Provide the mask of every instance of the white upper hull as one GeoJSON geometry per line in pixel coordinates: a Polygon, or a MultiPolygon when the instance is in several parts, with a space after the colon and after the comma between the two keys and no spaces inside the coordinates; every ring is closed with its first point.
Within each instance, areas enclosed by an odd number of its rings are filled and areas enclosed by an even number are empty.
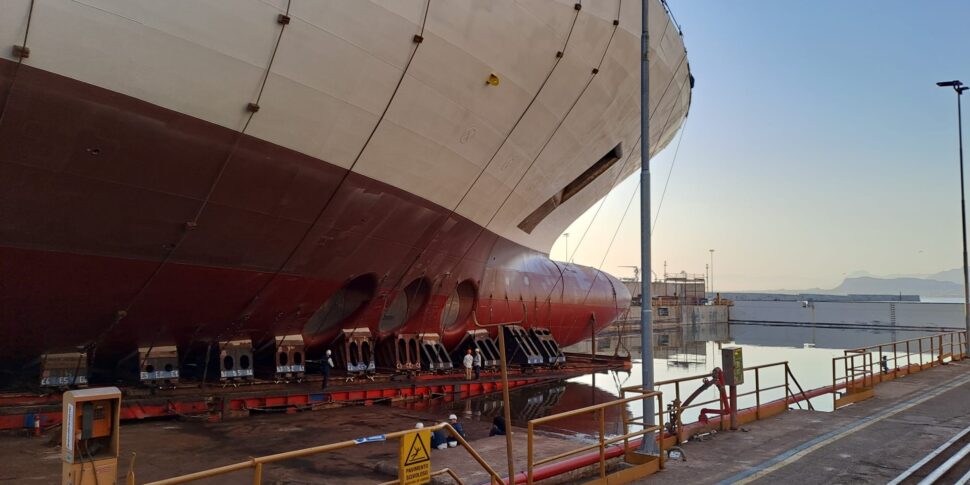
{"type": "MultiPolygon", "coordinates": [[[[640,2],[636,0],[587,0],[579,11],[572,2],[553,0],[430,1],[426,0],[236,0],[179,1],[133,0],[35,0],[27,43],[31,52],[26,64],[130,96],[260,138],[394,186],[445,207],[510,240],[546,253],[564,228],[609,191],[617,181],[639,169],[639,88],[640,2]],[[548,215],[529,234],[517,227],[521,221],[619,144],[624,157],[548,215]],[[247,104],[258,100],[260,109],[247,125],[247,104]],[[291,22],[283,28],[276,18],[288,8],[291,22]],[[492,72],[501,79],[498,87],[485,84],[492,72]],[[419,45],[412,40],[417,33],[424,38],[419,45]]],[[[662,150],[682,123],[690,103],[690,79],[682,37],[658,0],[651,0],[651,152],[662,150]]],[[[11,45],[23,44],[30,0],[4,0],[0,24],[0,55],[11,59],[11,45]]]]}

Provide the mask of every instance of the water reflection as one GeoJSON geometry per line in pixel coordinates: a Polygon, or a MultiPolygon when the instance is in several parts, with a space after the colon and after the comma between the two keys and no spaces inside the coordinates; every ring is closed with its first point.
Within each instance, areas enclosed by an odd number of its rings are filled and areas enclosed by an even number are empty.
{"type": "MultiPolygon", "coordinates": [[[[743,348],[745,365],[750,366],[786,361],[804,390],[831,385],[832,358],[843,355],[843,350],[933,334],[918,331],[814,328],[807,326],[772,326],[716,323],[663,326],[654,332],[654,382],[709,373],[713,368],[721,365],[720,348],[725,345],[739,345],[743,348]]],[[[590,353],[595,345],[597,355],[632,356],[634,366],[630,372],[615,372],[586,375],[567,380],[514,389],[510,392],[512,421],[515,426],[523,427],[532,419],[609,401],[619,398],[621,387],[641,385],[640,338],[638,332],[607,331],[597,337],[595,343],[588,341],[572,346],[569,351],[590,353]]],[[[430,403],[429,408],[440,409],[443,415],[451,412],[486,422],[502,413],[502,400],[500,392],[457,402],[430,403]]],[[[543,430],[587,438],[598,432],[598,422],[592,413],[560,421],[543,430]]],[[[762,389],[784,383],[783,366],[759,374],[762,389]]],[[[606,416],[607,435],[622,434],[622,416],[618,408],[613,408],[606,416]]],[[[825,395],[811,400],[817,410],[831,411],[831,395],[825,395]]],[[[762,395],[762,402],[783,398],[785,390],[778,388],[762,395]]],[[[672,401],[676,395],[673,386],[658,387],[664,394],[665,403],[672,401]]],[[[700,380],[680,386],[681,397],[688,395],[700,384],[700,380]]],[[[719,396],[713,387],[699,396],[696,402],[712,400],[719,396]]],[[[627,412],[631,415],[641,415],[641,401],[631,402],[627,412]]],[[[754,396],[748,396],[739,401],[740,408],[754,406],[754,396]]],[[[749,379],[738,390],[742,393],[755,389],[753,379],[749,379]]],[[[697,408],[683,414],[686,423],[697,419],[697,408]]]]}
{"type": "Polygon", "coordinates": [[[898,330],[892,328],[882,329],[861,329],[825,328],[808,325],[769,325],[734,322],[731,326],[731,332],[735,342],[740,345],[757,345],[775,347],[803,347],[807,345],[821,348],[836,349],[853,349],[940,333],[932,331],[898,330]]]}
{"type": "MultiPolygon", "coordinates": [[[[606,389],[616,386],[615,381],[605,388],[583,382],[567,381],[555,381],[510,390],[511,415],[513,426],[525,427],[530,420],[592,405],[616,400],[616,395],[606,389]]],[[[466,418],[490,423],[494,417],[502,415],[503,405],[501,392],[455,402],[441,402],[431,403],[428,407],[444,415],[453,412],[466,418]]],[[[590,436],[598,430],[598,421],[594,415],[590,413],[573,417],[537,428],[544,431],[571,436],[582,435],[590,436]]],[[[620,434],[622,429],[622,416],[618,407],[614,407],[606,412],[606,431],[608,435],[620,434]]],[[[613,379],[612,374],[600,374],[596,376],[589,376],[592,380],[613,379]]]]}
{"type": "MultiPolygon", "coordinates": [[[[653,334],[653,343],[654,359],[663,361],[666,366],[680,368],[686,370],[706,370],[711,356],[709,343],[731,343],[731,326],[726,322],[712,323],[662,324],[655,326],[653,334]]],[[[636,359],[642,355],[641,339],[638,330],[629,330],[610,328],[598,335],[595,340],[588,339],[565,349],[569,352],[589,354],[595,345],[597,355],[609,355],[630,357],[636,359]]]]}

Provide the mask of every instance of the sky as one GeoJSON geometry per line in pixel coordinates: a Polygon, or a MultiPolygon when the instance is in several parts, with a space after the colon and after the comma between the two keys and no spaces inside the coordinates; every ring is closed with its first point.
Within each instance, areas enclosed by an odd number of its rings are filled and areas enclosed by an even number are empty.
{"type": "MultiPolygon", "coordinates": [[[[683,31],[695,87],[679,153],[673,157],[679,136],[650,162],[655,226],[652,255],[655,274],[685,272],[703,275],[714,248],[713,286],[718,291],[831,288],[856,271],[879,275],[931,273],[962,266],[956,96],[952,89],[936,87],[935,81],[961,79],[970,85],[970,2],[883,0],[792,2],[774,1],[668,0],[668,4],[683,31]],[[670,181],[659,214],[657,210],[667,176],[670,181]]],[[[565,260],[567,243],[572,260],[621,276],[633,276],[627,265],[640,265],[638,174],[632,175],[605,198],[599,215],[594,219],[595,205],[572,225],[551,249],[553,259],[565,260]],[[620,218],[634,196],[625,220],[620,218]]]]}

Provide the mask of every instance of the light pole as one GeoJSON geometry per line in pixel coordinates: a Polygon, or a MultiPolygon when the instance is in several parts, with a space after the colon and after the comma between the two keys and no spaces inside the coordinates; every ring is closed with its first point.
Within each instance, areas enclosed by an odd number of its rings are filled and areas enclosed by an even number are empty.
{"type": "MultiPolygon", "coordinates": [[[[963,152],[962,135],[962,118],[961,101],[962,93],[968,89],[961,81],[957,80],[936,83],[941,87],[952,87],[957,96],[958,120],[958,135],[960,178],[961,204],[962,241],[963,253],[964,297],[965,326],[967,331],[968,336],[970,336],[970,285],[968,285],[968,267],[967,244],[966,213],[964,191],[963,152]]],[[[970,340],[968,340],[968,346],[970,346],[970,340]]]]}
{"type": "MultiPolygon", "coordinates": [[[[648,24],[649,0],[641,0],[641,33],[640,94],[641,150],[642,164],[640,176],[641,191],[640,195],[641,221],[641,270],[646,274],[652,273],[651,254],[650,153],[650,140],[649,117],[650,112],[649,91],[649,43],[648,24]]],[[[652,303],[650,278],[646,277],[641,280],[641,346],[642,352],[641,375],[643,389],[652,391],[654,386],[654,375],[652,349],[652,303]]],[[[652,426],[656,421],[653,397],[644,397],[642,419],[645,428],[652,426]]],[[[641,438],[640,453],[655,454],[659,451],[653,434],[646,434],[641,438]]]]}
{"type": "Polygon", "coordinates": [[[569,233],[565,233],[563,234],[565,246],[565,257],[564,261],[567,263],[569,262],[569,258],[568,243],[569,233]]]}
{"type": "Polygon", "coordinates": [[[710,249],[710,261],[709,265],[710,269],[710,276],[711,284],[710,284],[712,296],[715,296],[714,277],[714,265],[713,261],[714,253],[715,249],[710,249]]]}
{"type": "MultiPolygon", "coordinates": [[[[710,267],[709,264],[705,264],[705,281],[706,279],[705,286],[705,293],[707,293],[708,284],[710,283],[710,276],[709,271],[710,267]]],[[[705,297],[706,299],[706,294],[705,297]]]]}

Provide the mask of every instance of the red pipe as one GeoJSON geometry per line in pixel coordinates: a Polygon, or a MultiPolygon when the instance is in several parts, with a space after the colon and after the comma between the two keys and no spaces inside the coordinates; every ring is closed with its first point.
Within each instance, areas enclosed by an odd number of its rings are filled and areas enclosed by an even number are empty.
{"type": "MultiPolygon", "coordinates": [[[[598,463],[600,456],[598,451],[557,462],[537,467],[533,471],[533,481],[542,480],[566,473],[583,467],[598,463]]],[[[806,391],[803,396],[801,392],[790,398],[784,398],[762,404],[762,407],[780,404],[785,401],[785,405],[797,403],[832,392],[846,386],[842,384],[833,389],[832,385],[806,391]]],[[[685,431],[690,431],[706,428],[720,423],[722,417],[712,418],[708,423],[694,422],[683,426],[685,431]]],[[[617,458],[625,453],[622,445],[607,446],[605,454],[607,459],[617,458]]],[[[515,475],[514,484],[527,483],[527,472],[520,472],[515,475]]],[[[757,407],[750,407],[738,411],[739,417],[751,415],[757,412],[757,407]]],[[[629,441],[629,449],[634,449],[639,446],[641,439],[629,441]]],[[[508,484],[509,480],[506,476],[504,483],[508,484]]]]}

